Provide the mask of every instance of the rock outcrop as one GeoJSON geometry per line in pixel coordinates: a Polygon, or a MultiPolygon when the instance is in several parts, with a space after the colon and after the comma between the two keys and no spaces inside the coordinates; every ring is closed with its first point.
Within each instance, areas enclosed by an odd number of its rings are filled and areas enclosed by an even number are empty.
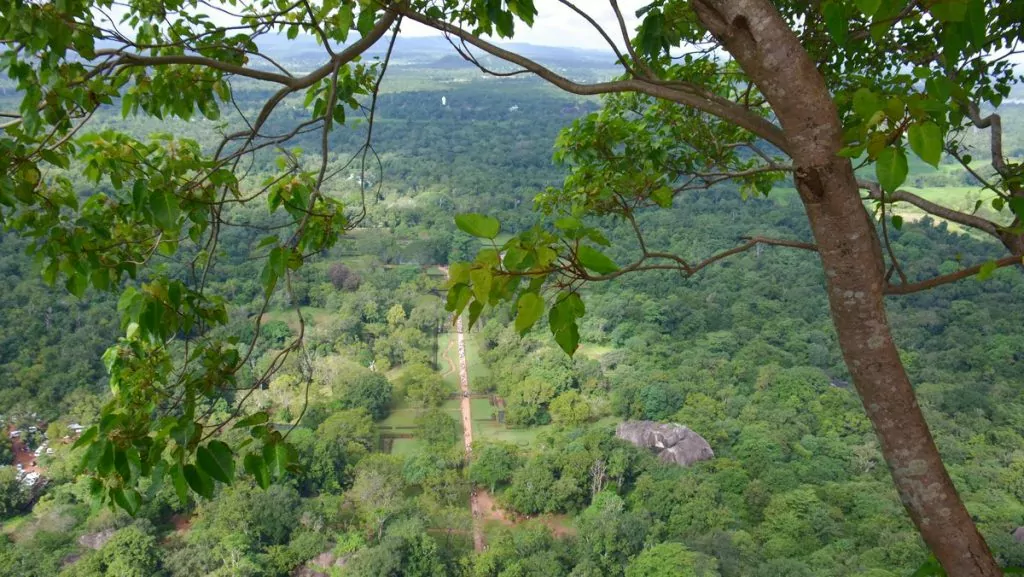
{"type": "Polygon", "coordinates": [[[96,550],[100,549],[111,539],[115,532],[115,529],[110,528],[91,534],[85,534],[79,537],[78,542],[81,546],[96,550]]]}
{"type": "Polygon", "coordinates": [[[1017,543],[1024,543],[1024,526],[1016,528],[1011,534],[1014,539],[1017,543]]]}
{"type": "Polygon", "coordinates": [[[706,440],[698,434],[683,425],[662,423],[651,421],[625,421],[617,426],[616,436],[637,446],[653,449],[662,461],[675,463],[681,466],[688,466],[696,462],[708,460],[714,457],[714,452],[706,440]]]}
{"type": "Polygon", "coordinates": [[[292,577],[329,577],[330,573],[332,567],[340,568],[345,566],[349,560],[349,556],[344,556],[338,557],[332,552],[328,551],[323,553],[299,567],[292,572],[292,577]]]}

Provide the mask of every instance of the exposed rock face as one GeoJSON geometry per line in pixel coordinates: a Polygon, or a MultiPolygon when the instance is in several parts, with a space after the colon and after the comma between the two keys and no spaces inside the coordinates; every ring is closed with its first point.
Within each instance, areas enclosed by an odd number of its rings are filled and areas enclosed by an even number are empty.
{"type": "Polygon", "coordinates": [[[1014,540],[1018,543],[1024,543],[1024,526],[1015,529],[1012,533],[1014,540]]]}
{"type": "Polygon", "coordinates": [[[662,461],[675,463],[682,466],[688,466],[699,461],[709,460],[714,457],[714,453],[707,441],[698,434],[683,425],[661,423],[650,421],[627,421],[617,425],[616,436],[637,446],[654,449],[662,461]]]}
{"type": "Polygon", "coordinates": [[[349,560],[349,556],[336,557],[332,552],[328,551],[323,553],[299,567],[292,572],[292,577],[329,577],[329,572],[331,567],[344,567],[349,560]]]}
{"type": "Polygon", "coordinates": [[[111,528],[90,534],[86,534],[79,537],[78,542],[81,546],[96,550],[101,549],[112,537],[115,532],[115,530],[111,528]]]}

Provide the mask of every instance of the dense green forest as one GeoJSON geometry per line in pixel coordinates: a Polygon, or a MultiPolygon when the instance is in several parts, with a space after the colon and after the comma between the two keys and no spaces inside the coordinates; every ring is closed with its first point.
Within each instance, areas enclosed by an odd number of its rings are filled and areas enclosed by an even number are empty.
{"type": "MultiPolygon", "coordinates": [[[[529,80],[472,80],[428,91],[411,72],[380,97],[377,139],[384,177],[363,224],[313,261],[260,313],[260,228],[275,225],[243,206],[230,212],[209,286],[231,302],[228,331],[251,339],[253,317],[263,314],[262,332],[250,364],[257,375],[301,329],[307,344],[249,398],[248,410],[266,410],[296,448],[299,466],[265,491],[248,478],[217,489],[215,498],[182,505],[171,485],[153,486],[136,516],[92,506],[88,481],[75,476],[81,450],[63,441],[71,425],[96,421],[107,390],[102,354],[120,332],[114,298],[91,290],[80,299],[43,283],[23,240],[9,233],[0,238],[0,405],[11,430],[44,425],[53,453],[38,456],[46,486],[27,489],[9,466],[0,470],[0,576],[282,576],[306,566],[304,575],[648,576],[873,577],[908,575],[928,560],[920,539],[904,513],[839,353],[815,255],[778,246],[749,251],[683,282],[673,273],[645,273],[587,287],[581,352],[570,360],[541,329],[519,337],[509,307],[489,311],[466,339],[476,438],[472,461],[464,463],[453,328],[443,306],[445,264],[474,256],[481,243],[452,225],[456,213],[475,211],[499,216],[509,232],[524,230],[538,219],[529,209],[535,192],[562,179],[564,169],[551,162],[551,145],[560,127],[600,103],[560,96],[529,80]],[[716,457],[686,468],[660,462],[652,453],[615,438],[615,425],[626,418],[683,423],[710,442],[716,457]],[[473,553],[470,497],[493,499],[482,520],[488,549],[473,553]]],[[[985,281],[969,280],[888,302],[899,346],[948,467],[979,527],[1004,563],[1024,566],[1024,547],[1011,533],[1024,523],[1024,391],[1020,377],[1024,363],[1024,281],[1018,269],[1002,269],[985,281]]],[[[779,188],[765,198],[747,199],[725,185],[677,199],[675,208],[642,214],[650,245],[690,257],[707,256],[753,234],[803,240],[810,234],[792,189],[779,188]]],[[[902,229],[889,231],[896,249],[914,263],[906,273],[917,278],[997,256],[996,246],[941,221],[909,215],[902,229]]],[[[953,202],[973,203],[970,176],[947,165],[913,171],[919,189],[953,202]]],[[[607,221],[611,257],[625,263],[637,248],[626,223],[607,221]]],[[[341,130],[332,146],[331,166],[341,167],[361,134],[341,130]]],[[[145,274],[186,278],[188,261],[165,259],[145,274]]],[[[358,194],[360,176],[352,172],[334,181],[339,199],[358,194]]],[[[202,120],[170,127],[203,140],[213,128],[202,120]]],[[[1019,105],[1006,106],[1007,125],[1021,123],[1019,105]]],[[[167,126],[130,120],[138,134],[167,126]]],[[[83,199],[96,191],[72,171],[83,199]]],[[[215,415],[231,412],[230,399],[208,407],[215,415]]],[[[247,433],[234,428],[221,436],[238,443],[247,433]]],[[[112,110],[99,124],[123,123],[112,110]]]]}
{"type": "Polygon", "coordinates": [[[513,41],[557,23],[557,13],[535,0],[268,0],[208,1],[12,0],[0,5],[0,434],[0,576],[115,577],[604,577],[998,577],[1024,568],[1024,107],[1019,92],[1024,0],[641,0],[606,4],[558,2],[604,51],[533,46],[513,41]],[[434,30],[434,37],[409,38],[407,25],[434,30]]]}

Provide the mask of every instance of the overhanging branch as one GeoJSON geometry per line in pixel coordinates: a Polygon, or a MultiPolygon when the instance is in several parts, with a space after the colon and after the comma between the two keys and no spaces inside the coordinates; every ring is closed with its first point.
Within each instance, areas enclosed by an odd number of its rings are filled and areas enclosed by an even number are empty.
{"type": "Polygon", "coordinates": [[[858,185],[867,192],[870,199],[892,204],[899,202],[905,202],[933,215],[955,223],[975,229],[990,235],[1002,241],[997,224],[979,216],[969,214],[934,203],[906,190],[897,190],[887,196],[883,194],[879,184],[870,181],[858,180],[858,185]]]}
{"type": "Polygon", "coordinates": [[[915,293],[958,281],[977,274],[987,266],[993,267],[992,270],[1011,266],[1024,264],[1021,256],[1017,255],[1002,258],[992,262],[979,264],[956,272],[913,283],[894,285],[887,285],[884,290],[885,295],[902,295],[915,293]]]}
{"type": "Polygon", "coordinates": [[[729,121],[771,143],[779,149],[788,153],[791,148],[781,128],[737,103],[730,101],[691,83],[675,82],[665,84],[639,78],[593,83],[582,83],[571,80],[528,58],[490,43],[457,26],[425,16],[400,3],[392,3],[387,6],[392,13],[401,14],[410,19],[440,31],[460,38],[467,43],[505,61],[521,67],[563,90],[570,93],[583,96],[630,92],[639,93],[689,106],[729,121]]]}

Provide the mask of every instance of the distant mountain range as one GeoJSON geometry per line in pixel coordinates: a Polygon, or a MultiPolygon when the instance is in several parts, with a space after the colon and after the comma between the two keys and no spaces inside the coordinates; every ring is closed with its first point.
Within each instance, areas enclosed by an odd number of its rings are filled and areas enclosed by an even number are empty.
{"type": "MultiPolygon", "coordinates": [[[[433,68],[465,68],[474,66],[459,55],[448,41],[443,36],[412,37],[398,36],[392,56],[392,64],[398,66],[408,65],[427,66],[433,68]]],[[[502,42],[495,44],[551,67],[559,68],[596,67],[612,67],[615,57],[609,52],[589,49],[545,46],[516,42],[502,42]]],[[[291,40],[282,35],[265,35],[258,40],[259,47],[270,56],[292,60],[309,58],[322,60],[325,52],[314,37],[303,35],[291,40]]],[[[385,37],[364,54],[364,59],[380,58],[385,55],[390,38],[385,37]]],[[[498,60],[474,47],[471,52],[484,63],[497,64],[498,60]]]]}

